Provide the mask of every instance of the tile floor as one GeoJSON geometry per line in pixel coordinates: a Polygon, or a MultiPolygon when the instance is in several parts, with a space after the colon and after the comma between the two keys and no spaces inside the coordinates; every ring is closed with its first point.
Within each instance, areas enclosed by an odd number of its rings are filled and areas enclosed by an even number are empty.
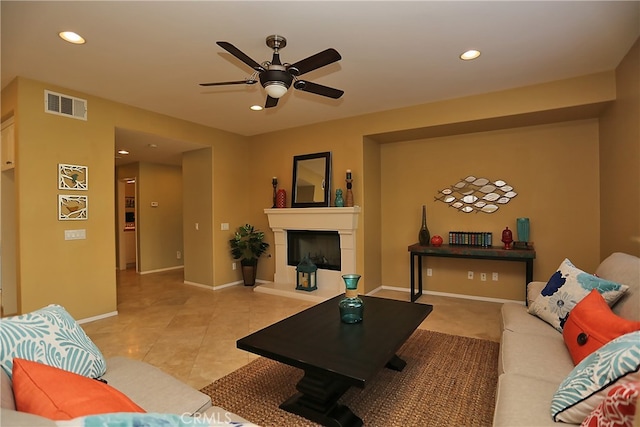
{"type": "MultiPolygon", "coordinates": [[[[134,270],[118,272],[118,315],[84,324],[83,328],[107,358],[120,355],[142,360],[158,367],[198,389],[248,363],[257,356],[236,348],[235,344],[237,339],[309,307],[314,303],[300,300],[253,292],[252,287],[236,286],[214,291],[183,284],[183,271],[179,270],[143,275],[136,274],[134,270]]],[[[500,304],[480,301],[424,295],[418,301],[434,305],[434,310],[419,328],[454,334],[500,341],[500,304]]],[[[375,296],[409,301],[409,293],[383,290],[375,296]]]]}

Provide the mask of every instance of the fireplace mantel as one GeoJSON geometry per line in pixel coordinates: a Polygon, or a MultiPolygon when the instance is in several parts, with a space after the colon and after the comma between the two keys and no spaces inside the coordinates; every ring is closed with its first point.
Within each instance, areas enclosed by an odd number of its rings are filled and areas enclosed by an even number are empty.
{"type": "Polygon", "coordinates": [[[360,207],[327,207],[323,208],[275,208],[263,210],[268,217],[270,227],[274,233],[275,263],[274,283],[256,287],[256,291],[315,301],[321,301],[340,294],[344,291],[341,274],[356,273],[356,233],[360,207]],[[341,252],[341,271],[318,270],[318,290],[310,292],[295,289],[296,274],[295,267],[287,265],[287,230],[334,231],[339,232],[341,252]]]}

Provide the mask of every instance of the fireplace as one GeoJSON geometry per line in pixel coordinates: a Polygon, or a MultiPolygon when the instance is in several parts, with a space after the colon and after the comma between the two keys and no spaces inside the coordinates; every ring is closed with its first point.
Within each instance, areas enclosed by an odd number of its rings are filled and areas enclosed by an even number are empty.
{"type": "MultiPolygon", "coordinates": [[[[341,278],[342,274],[358,273],[356,269],[356,232],[358,227],[359,207],[325,207],[321,208],[287,208],[265,209],[264,212],[268,215],[270,227],[274,233],[274,239],[275,273],[273,283],[262,284],[254,288],[254,291],[281,295],[320,302],[344,292],[344,284],[341,278]],[[339,252],[339,262],[331,260],[333,255],[322,255],[329,261],[326,266],[322,266],[323,262],[313,262],[319,267],[318,274],[318,290],[311,292],[296,290],[296,274],[294,261],[289,261],[289,243],[290,235],[305,234],[309,232],[323,238],[330,236],[336,243],[336,234],[339,252]],[[329,264],[334,268],[326,268],[329,264]]],[[[302,255],[310,255],[307,246],[308,242],[303,242],[301,246],[302,255]]],[[[312,257],[316,255],[313,251],[312,257]]]]}
{"type": "Polygon", "coordinates": [[[339,271],[341,270],[341,261],[339,233],[335,231],[290,230],[287,230],[287,265],[296,267],[306,256],[320,269],[339,271]]]}

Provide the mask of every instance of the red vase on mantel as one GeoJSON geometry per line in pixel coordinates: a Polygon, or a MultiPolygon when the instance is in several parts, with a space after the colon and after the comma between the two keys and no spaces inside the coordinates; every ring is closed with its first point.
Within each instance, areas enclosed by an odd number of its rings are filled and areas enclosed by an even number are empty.
{"type": "Polygon", "coordinates": [[[285,208],[286,206],[286,190],[282,189],[279,189],[276,194],[276,208],[285,208]]]}

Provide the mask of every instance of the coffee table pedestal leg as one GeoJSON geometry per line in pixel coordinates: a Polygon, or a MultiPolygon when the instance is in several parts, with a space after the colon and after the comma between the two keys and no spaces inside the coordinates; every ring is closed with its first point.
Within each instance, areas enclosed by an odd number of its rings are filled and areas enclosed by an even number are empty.
{"type": "Polygon", "coordinates": [[[350,386],[339,381],[327,378],[320,375],[309,372],[305,372],[304,377],[296,384],[296,389],[300,392],[290,398],[280,405],[280,408],[287,411],[304,417],[325,426],[336,427],[359,427],[363,425],[363,421],[357,416],[346,406],[337,403],[338,400],[350,386]]]}

